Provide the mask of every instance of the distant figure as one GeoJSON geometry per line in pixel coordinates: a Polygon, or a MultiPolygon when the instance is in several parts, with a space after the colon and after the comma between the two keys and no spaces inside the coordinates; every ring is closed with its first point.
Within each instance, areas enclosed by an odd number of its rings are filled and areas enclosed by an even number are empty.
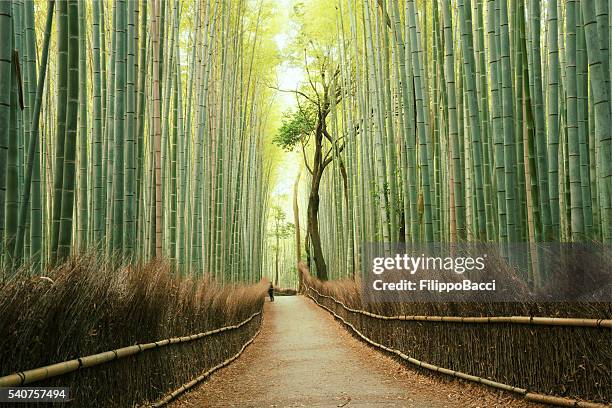
{"type": "Polygon", "coordinates": [[[274,302],[274,290],[273,285],[271,282],[270,285],[268,289],[268,293],[271,302],[274,302]]]}

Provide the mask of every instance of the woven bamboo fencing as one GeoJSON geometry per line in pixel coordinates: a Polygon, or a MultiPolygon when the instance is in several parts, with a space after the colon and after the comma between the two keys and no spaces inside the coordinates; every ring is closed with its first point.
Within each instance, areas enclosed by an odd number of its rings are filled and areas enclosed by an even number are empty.
{"type": "Polygon", "coordinates": [[[319,281],[309,276],[306,266],[301,265],[300,270],[304,275],[304,291],[317,304],[330,312],[359,337],[371,345],[391,353],[410,363],[423,368],[523,395],[528,400],[561,406],[602,407],[610,400],[610,319],[559,318],[522,316],[461,316],[383,315],[348,306],[346,303],[359,304],[361,295],[345,283],[319,281]]]}
{"type": "Polygon", "coordinates": [[[246,342],[236,354],[217,365],[206,371],[197,377],[179,387],[156,402],[151,405],[155,408],[161,407],[167,404],[206,379],[216,371],[228,365],[239,357],[244,351],[255,339],[261,331],[261,322],[260,327],[253,337],[246,342]]]}
{"type": "Polygon", "coordinates": [[[313,291],[320,297],[331,299],[345,310],[349,312],[359,314],[377,319],[386,320],[411,321],[434,322],[465,323],[474,323],[478,324],[489,323],[503,323],[550,326],[583,327],[589,327],[612,328],[612,319],[563,318],[547,317],[525,316],[493,316],[475,317],[453,316],[438,316],[416,315],[408,316],[404,315],[394,316],[386,316],[348,307],[347,305],[331,296],[323,294],[311,287],[306,288],[313,291]]]}
{"type": "Polygon", "coordinates": [[[0,377],[0,387],[15,387],[63,375],[80,369],[92,367],[128,357],[145,352],[152,349],[164,347],[170,345],[184,343],[203,339],[210,336],[232,330],[236,330],[247,324],[257,316],[261,315],[261,311],[253,314],[245,320],[237,324],[223,327],[209,331],[195,334],[189,336],[175,337],[154,342],[134,345],[74,359],[29,370],[23,371],[0,377]]]}

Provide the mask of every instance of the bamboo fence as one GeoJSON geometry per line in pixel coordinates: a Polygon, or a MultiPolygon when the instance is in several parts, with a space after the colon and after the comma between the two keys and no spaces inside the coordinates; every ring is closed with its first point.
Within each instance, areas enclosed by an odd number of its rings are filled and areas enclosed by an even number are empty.
{"type": "Polygon", "coordinates": [[[318,296],[328,298],[335,302],[348,312],[355,313],[382,320],[416,321],[425,322],[471,323],[484,324],[491,323],[503,323],[533,325],[556,326],[581,327],[612,328],[612,319],[563,318],[526,316],[485,316],[481,317],[443,316],[411,315],[387,316],[381,315],[358,309],[354,309],[347,306],[342,302],[328,295],[322,294],[312,287],[307,288],[313,290],[318,296]]]}
{"type": "Polygon", "coordinates": [[[260,311],[253,314],[248,318],[238,324],[219,328],[209,331],[191,335],[166,339],[144,344],[138,344],[62,362],[53,364],[0,377],[0,387],[9,387],[18,386],[59,376],[78,370],[78,369],[91,367],[128,357],[152,349],[164,347],[173,344],[185,343],[197,340],[227,331],[238,329],[248,323],[254,318],[263,312],[260,311]]]}
{"type": "Polygon", "coordinates": [[[261,324],[260,327],[253,337],[246,342],[239,351],[238,353],[215,366],[203,373],[199,376],[188,382],[183,385],[151,405],[153,408],[161,407],[167,404],[180,395],[192,388],[212,375],[216,371],[228,365],[239,357],[244,351],[255,339],[259,334],[261,330],[261,324]]]}
{"type": "MultiPolygon", "coordinates": [[[[531,393],[526,389],[516,387],[484,378],[441,367],[424,362],[411,357],[399,350],[391,348],[376,342],[367,337],[352,324],[326,306],[320,303],[311,295],[307,293],[307,296],[313,300],[316,304],[326,310],[348,327],[363,340],[371,345],[396,355],[406,361],[417,366],[433,371],[438,372],[466,380],[483,384],[495,388],[515,393],[523,396],[526,400],[534,402],[544,403],[557,406],[589,408],[604,408],[611,405],[585,401],[580,401],[572,399],[541,394],[531,393]]],[[[320,295],[318,291],[305,284],[306,290],[311,290],[320,295]]],[[[344,305],[330,296],[324,295],[347,309],[344,305]]]]}

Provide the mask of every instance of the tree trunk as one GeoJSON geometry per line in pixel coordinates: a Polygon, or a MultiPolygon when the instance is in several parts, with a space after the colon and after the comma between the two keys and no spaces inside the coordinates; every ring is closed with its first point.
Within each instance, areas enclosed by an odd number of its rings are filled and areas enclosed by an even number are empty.
{"type": "Polygon", "coordinates": [[[307,216],[308,226],[307,225],[308,231],[312,245],[314,260],[316,266],[317,276],[320,280],[328,280],[327,268],[322,250],[318,221],[319,203],[319,187],[322,174],[319,171],[313,174],[308,204],[307,216]]]}
{"type": "MultiPolygon", "coordinates": [[[[296,267],[301,260],[301,233],[300,228],[299,209],[298,200],[299,182],[301,175],[301,170],[297,177],[294,185],[293,198],[293,204],[294,222],[295,228],[296,250],[296,267]]],[[[299,286],[298,288],[301,292],[303,284],[302,279],[302,274],[298,272],[299,282],[299,286]]]]}
{"type": "Polygon", "coordinates": [[[279,244],[278,225],[278,221],[277,223],[276,239],[275,260],[275,286],[279,287],[279,249],[280,251],[279,244]]]}

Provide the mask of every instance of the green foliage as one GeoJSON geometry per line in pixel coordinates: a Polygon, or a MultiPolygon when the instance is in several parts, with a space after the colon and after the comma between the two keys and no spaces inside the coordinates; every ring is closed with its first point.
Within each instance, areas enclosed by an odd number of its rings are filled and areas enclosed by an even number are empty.
{"type": "Polygon", "coordinates": [[[213,0],[182,0],[160,1],[138,0],[0,1],[0,88],[12,91],[0,93],[0,264],[24,265],[31,256],[41,272],[49,263],[70,254],[89,249],[116,256],[117,262],[144,261],[154,256],[167,258],[183,271],[193,270],[200,274],[209,273],[218,281],[255,281],[261,278],[265,240],[254,239],[266,234],[266,205],[254,206],[249,203],[266,201],[272,168],[267,137],[275,134],[277,107],[272,101],[272,90],[264,85],[272,80],[279,57],[275,40],[283,17],[270,2],[229,2],[213,0]],[[13,49],[20,58],[24,107],[20,110],[13,60],[13,49]],[[48,40],[50,53],[47,68],[34,50],[43,48],[42,39],[48,40]],[[56,9],[55,29],[45,29],[45,17],[53,4],[56,9]],[[35,99],[40,106],[40,126],[32,118],[35,99]],[[6,245],[9,241],[20,245],[17,251],[6,245]],[[45,90],[45,97],[37,96],[35,89],[45,90]],[[6,180],[14,172],[9,187],[6,180]],[[204,126],[213,121],[219,125],[204,126]]]}
{"type": "Polygon", "coordinates": [[[289,238],[293,236],[295,229],[295,225],[290,222],[285,222],[286,216],[283,210],[280,206],[276,205],[272,205],[270,217],[273,222],[272,227],[272,231],[270,232],[270,236],[281,239],[289,238]]]}
{"type": "Polygon", "coordinates": [[[277,133],[272,142],[286,151],[293,151],[298,143],[306,144],[310,135],[315,131],[316,121],[316,111],[313,106],[308,105],[306,106],[301,106],[294,112],[285,112],[283,116],[282,123],[277,133]]]}
{"type": "Polygon", "coordinates": [[[269,227],[268,236],[274,240],[270,247],[273,251],[279,251],[284,244],[280,241],[284,241],[293,237],[295,233],[295,225],[290,222],[286,222],[286,214],[280,206],[276,205],[272,205],[269,219],[271,223],[269,227]]]}
{"type": "MultiPolygon", "coordinates": [[[[295,58],[303,62],[304,54],[304,48],[308,48],[308,53],[310,57],[316,57],[326,54],[332,48],[337,47],[337,18],[340,14],[336,2],[325,0],[310,0],[306,2],[302,1],[295,1],[291,15],[292,21],[296,23],[299,28],[293,47],[296,53],[295,58]]],[[[349,16],[345,16],[347,22],[349,16]]]]}
{"type": "MultiPolygon", "coordinates": [[[[274,238],[278,237],[280,240],[284,239],[293,238],[295,229],[295,225],[290,222],[286,222],[278,225],[269,235],[274,238]]],[[[271,245],[273,249],[276,249],[275,245],[271,245]]]]}

